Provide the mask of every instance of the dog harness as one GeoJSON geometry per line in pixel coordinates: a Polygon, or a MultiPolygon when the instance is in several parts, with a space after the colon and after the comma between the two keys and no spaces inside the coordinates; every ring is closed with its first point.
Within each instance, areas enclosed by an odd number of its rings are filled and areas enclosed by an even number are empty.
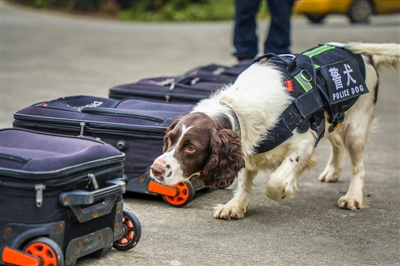
{"type": "Polygon", "coordinates": [[[286,87],[290,94],[294,99],[291,103],[280,116],[279,120],[275,127],[267,132],[265,140],[255,148],[255,153],[261,153],[269,151],[277,147],[292,136],[294,128],[301,133],[307,132],[310,128],[315,132],[316,138],[316,146],[325,133],[325,117],[324,110],[328,115],[327,119],[330,124],[329,131],[330,132],[337,128],[344,119],[345,113],[357,100],[359,96],[368,92],[365,82],[365,66],[361,55],[352,53],[350,50],[343,48],[340,44],[332,43],[327,43],[313,48],[300,54],[290,54],[286,55],[266,54],[254,60],[253,63],[259,63],[270,62],[276,65],[282,72],[285,78],[284,82],[286,87]]]}

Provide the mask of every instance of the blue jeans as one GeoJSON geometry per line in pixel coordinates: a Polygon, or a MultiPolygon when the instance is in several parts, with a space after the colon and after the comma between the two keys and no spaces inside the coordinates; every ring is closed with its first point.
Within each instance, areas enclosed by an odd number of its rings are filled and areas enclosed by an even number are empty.
{"type": "MultiPolygon", "coordinates": [[[[233,43],[236,50],[234,54],[239,60],[244,59],[251,59],[258,55],[258,38],[256,34],[256,15],[259,10],[261,0],[235,0],[235,21],[233,43]]],[[[294,0],[267,0],[267,2],[271,17],[270,25],[267,37],[264,43],[264,53],[270,53],[283,54],[290,53],[291,37],[291,26],[290,22],[294,0]]]]}

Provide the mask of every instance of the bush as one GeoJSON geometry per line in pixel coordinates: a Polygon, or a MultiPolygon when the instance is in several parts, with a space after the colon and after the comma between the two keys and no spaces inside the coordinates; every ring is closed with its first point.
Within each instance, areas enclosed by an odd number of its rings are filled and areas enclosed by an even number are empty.
{"type": "MultiPolygon", "coordinates": [[[[107,14],[123,20],[142,21],[213,21],[232,20],[234,16],[234,4],[233,0],[103,0],[14,0],[23,4],[40,8],[48,8],[69,11],[85,12],[96,13],[102,15],[107,14]]],[[[264,1],[262,1],[262,5],[257,18],[266,18],[268,14],[264,1]]]]}
{"type": "Polygon", "coordinates": [[[151,9],[146,8],[144,5],[138,5],[132,8],[121,11],[118,17],[122,20],[147,21],[208,21],[229,20],[233,20],[234,10],[234,6],[232,1],[210,1],[210,3],[194,3],[188,4],[177,1],[172,1],[157,8],[151,9]]]}

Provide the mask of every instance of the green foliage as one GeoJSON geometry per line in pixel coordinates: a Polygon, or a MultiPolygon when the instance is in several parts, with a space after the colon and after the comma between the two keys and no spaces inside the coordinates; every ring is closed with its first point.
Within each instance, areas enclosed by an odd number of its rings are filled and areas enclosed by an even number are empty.
{"type": "Polygon", "coordinates": [[[102,1],[100,0],[71,0],[69,1],[71,6],[72,7],[76,10],[83,11],[93,11],[98,10],[102,1]]]}
{"type": "Polygon", "coordinates": [[[44,9],[48,8],[66,10],[89,11],[97,11],[103,1],[101,0],[13,0],[15,1],[26,5],[33,6],[39,8],[44,8],[44,9]]]}
{"type": "MultiPolygon", "coordinates": [[[[108,1],[113,3],[120,11],[117,17],[122,20],[141,21],[220,21],[233,20],[234,16],[234,0],[14,0],[21,3],[41,8],[52,8],[70,11],[90,12],[93,13],[99,12],[102,8],[104,13],[104,3],[108,1]]],[[[265,1],[261,1],[262,5],[258,14],[258,19],[268,17],[265,1]]]]}
{"type": "Polygon", "coordinates": [[[214,1],[210,1],[207,3],[191,3],[187,0],[176,0],[174,1],[170,1],[159,8],[151,10],[147,9],[143,4],[138,5],[133,8],[121,11],[118,17],[122,20],[149,21],[205,21],[232,20],[234,15],[234,6],[232,0],[214,1]]]}
{"type": "Polygon", "coordinates": [[[47,8],[55,4],[56,4],[57,0],[36,0],[34,4],[36,6],[42,8],[47,8]]]}

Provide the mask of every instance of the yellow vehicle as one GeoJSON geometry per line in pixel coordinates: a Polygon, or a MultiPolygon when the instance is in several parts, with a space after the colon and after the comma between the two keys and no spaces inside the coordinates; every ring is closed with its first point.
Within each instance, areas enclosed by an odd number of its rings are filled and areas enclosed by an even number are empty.
{"type": "Polygon", "coordinates": [[[352,23],[364,23],[368,22],[369,18],[372,14],[387,14],[400,12],[400,0],[296,0],[294,7],[294,13],[304,14],[312,23],[320,23],[329,14],[342,14],[347,15],[352,23]]]}

